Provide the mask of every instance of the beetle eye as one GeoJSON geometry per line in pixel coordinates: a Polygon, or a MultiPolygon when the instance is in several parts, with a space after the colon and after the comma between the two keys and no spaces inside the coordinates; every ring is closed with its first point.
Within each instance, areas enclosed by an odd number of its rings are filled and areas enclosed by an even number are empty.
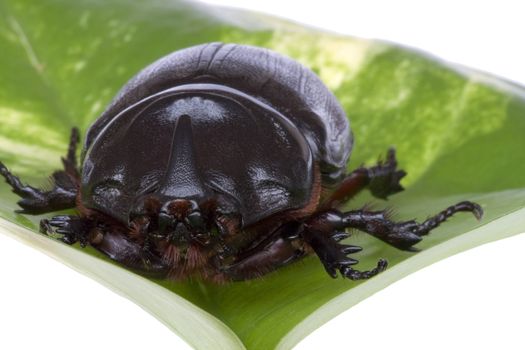
{"type": "Polygon", "coordinates": [[[204,231],[205,229],[205,224],[202,216],[200,212],[191,212],[187,217],[188,222],[191,227],[199,231],[204,231]]]}

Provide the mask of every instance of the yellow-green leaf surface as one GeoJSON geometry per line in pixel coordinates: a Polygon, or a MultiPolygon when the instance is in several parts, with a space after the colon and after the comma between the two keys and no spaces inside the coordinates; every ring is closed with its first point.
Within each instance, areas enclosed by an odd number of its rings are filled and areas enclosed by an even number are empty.
{"type": "Polygon", "coordinates": [[[217,286],[196,281],[176,282],[149,280],[121,268],[93,250],[67,246],[37,233],[39,218],[14,214],[17,199],[5,184],[0,185],[0,226],[2,232],[22,240],[126,296],[150,312],[193,346],[200,349],[289,349],[310,332],[339,313],[394,281],[437,260],[477,245],[525,231],[525,93],[523,88],[469,69],[452,66],[437,59],[399,46],[316,31],[255,14],[213,8],[173,0],[127,1],[48,0],[44,1],[0,0],[0,159],[26,181],[36,185],[47,184],[47,175],[60,166],[59,158],[65,151],[70,127],[78,125],[84,132],[124,83],[139,70],[156,59],[177,49],[209,41],[235,42],[263,46],[293,57],[314,70],[341,101],[351,121],[356,141],[350,167],[373,162],[391,145],[396,145],[401,166],[410,174],[403,180],[406,190],[384,203],[364,194],[347,205],[353,209],[371,201],[378,207],[395,208],[397,219],[422,219],[460,200],[475,200],[484,207],[486,214],[481,222],[466,214],[456,216],[419,244],[420,253],[401,252],[367,235],[355,234],[347,242],[366,247],[358,256],[361,270],[371,268],[380,256],[390,260],[390,269],[371,280],[360,282],[329,278],[317,258],[312,257],[257,280],[217,286]]]}

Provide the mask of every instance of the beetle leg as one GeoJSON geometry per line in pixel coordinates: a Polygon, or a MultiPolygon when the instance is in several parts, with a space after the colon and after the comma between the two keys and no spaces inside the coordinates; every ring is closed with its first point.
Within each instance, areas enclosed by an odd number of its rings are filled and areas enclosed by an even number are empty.
{"type": "Polygon", "coordinates": [[[344,277],[354,280],[367,279],[376,275],[386,269],[388,263],[383,259],[379,260],[376,267],[367,271],[359,271],[350,266],[357,264],[358,260],[348,257],[348,254],[357,253],[363,249],[358,246],[340,244],[338,241],[345,238],[350,235],[337,230],[344,229],[343,217],[341,213],[335,212],[326,212],[309,220],[304,226],[302,233],[303,238],[315,252],[319,258],[328,274],[333,278],[337,278],[337,271],[344,277]]]}
{"type": "Polygon", "coordinates": [[[289,264],[305,256],[308,252],[309,248],[298,234],[300,227],[299,222],[291,222],[278,228],[264,240],[253,247],[237,253],[234,261],[225,267],[218,263],[218,270],[222,272],[225,277],[230,280],[245,280],[259,277],[268,273],[278,268],[289,264]]]}
{"type": "Polygon", "coordinates": [[[80,177],[78,164],[77,159],[77,146],[80,140],[79,130],[75,127],[72,127],[70,135],[70,139],[66,156],[61,158],[64,167],[64,171],[72,177],[79,179],[80,177]]]}
{"type": "Polygon", "coordinates": [[[162,262],[161,258],[139,244],[130,240],[122,233],[107,227],[100,226],[93,220],[88,218],[71,215],[56,216],[49,220],[43,219],[40,224],[41,230],[45,233],[56,233],[62,235],[60,240],[68,244],[73,244],[79,242],[82,247],[90,245],[103,253],[113,260],[122,264],[129,268],[152,277],[164,277],[168,271],[168,266],[162,262]]]}
{"type": "Polygon", "coordinates": [[[390,195],[394,194],[403,190],[399,182],[406,174],[405,171],[397,169],[397,162],[395,154],[395,149],[390,148],[387,153],[387,157],[385,162],[380,161],[377,165],[368,168],[360,167],[349,174],[341,183],[338,187],[322,205],[321,209],[327,210],[336,207],[340,204],[344,203],[368,186],[373,195],[378,198],[385,199],[390,195]]]}
{"type": "Polygon", "coordinates": [[[137,243],[132,241],[123,234],[118,232],[107,231],[103,233],[100,242],[92,244],[95,248],[103,253],[113,260],[122,264],[131,269],[148,276],[160,278],[165,277],[169,271],[169,267],[163,262],[161,258],[149,250],[145,249],[137,243]]]}
{"type": "Polygon", "coordinates": [[[18,177],[10,173],[3,163],[0,162],[0,173],[11,187],[13,192],[23,198],[17,202],[22,209],[16,211],[19,213],[34,214],[38,214],[65,209],[72,208],[76,206],[75,199],[76,199],[77,187],[73,180],[69,178],[64,171],[57,171],[51,176],[54,183],[54,188],[50,191],[44,191],[31,186],[23,184],[18,177]]]}
{"type": "Polygon", "coordinates": [[[64,170],[54,172],[51,177],[53,188],[51,191],[45,191],[22,183],[20,179],[11,173],[1,161],[0,164],[0,174],[11,187],[13,192],[22,198],[17,204],[23,209],[16,212],[30,214],[40,214],[48,212],[66,209],[75,207],[75,200],[78,189],[79,175],[76,158],[76,148],[79,138],[77,129],[73,128],[71,134],[70,142],[67,155],[62,161],[64,166],[64,170]]]}
{"type": "Polygon", "coordinates": [[[299,240],[292,241],[283,237],[278,237],[272,241],[256,249],[242,259],[220,270],[224,274],[230,279],[235,281],[246,280],[256,278],[266,274],[278,268],[289,264],[301,258],[306,254],[305,250],[300,245],[299,240]]]}
{"type": "Polygon", "coordinates": [[[387,212],[383,211],[371,211],[363,210],[349,211],[341,214],[344,227],[350,227],[358,229],[368,233],[401,250],[413,250],[412,246],[421,241],[422,237],[438,226],[456,213],[461,211],[472,212],[475,217],[480,220],[483,214],[483,210],[478,204],[467,201],[463,201],[447,208],[436,215],[429,218],[422,223],[418,223],[413,220],[395,223],[389,220],[387,212]]]}
{"type": "Polygon", "coordinates": [[[45,219],[40,221],[41,232],[46,233],[56,233],[61,235],[61,241],[70,245],[79,242],[82,247],[85,247],[89,242],[89,235],[94,226],[93,222],[88,219],[73,215],[58,215],[49,220],[45,219]]]}
{"type": "Polygon", "coordinates": [[[483,209],[476,203],[464,201],[447,208],[436,215],[429,218],[421,224],[413,220],[397,223],[389,220],[387,211],[376,211],[358,210],[341,213],[335,210],[324,212],[306,221],[302,235],[305,240],[313,249],[320,259],[328,273],[333,277],[337,277],[337,269],[344,276],[351,279],[364,279],[372,277],[386,268],[387,262],[381,259],[373,270],[361,272],[354,270],[349,266],[357,264],[357,260],[348,257],[345,255],[361,251],[360,247],[343,245],[336,242],[346,236],[340,230],[348,228],[356,228],[368,233],[401,250],[411,250],[413,245],[421,241],[422,237],[438,226],[456,213],[463,211],[472,212],[478,220],[483,216],[483,209]]]}

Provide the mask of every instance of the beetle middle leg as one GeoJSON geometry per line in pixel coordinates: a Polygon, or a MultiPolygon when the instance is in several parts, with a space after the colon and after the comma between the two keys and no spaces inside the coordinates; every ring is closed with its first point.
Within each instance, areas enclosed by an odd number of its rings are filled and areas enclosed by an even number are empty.
{"type": "Polygon", "coordinates": [[[28,214],[38,214],[71,208],[75,208],[75,201],[78,190],[79,176],[78,166],[76,156],[76,147],[79,141],[79,134],[78,129],[72,128],[71,135],[67,155],[62,160],[64,170],[56,171],[50,176],[53,184],[53,189],[49,191],[42,190],[26,184],[23,184],[19,178],[11,173],[4,164],[0,161],[0,174],[11,187],[13,192],[22,198],[17,203],[22,209],[16,212],[28,214]]]}
{"type": "Polygon", "coordinates": [[[403,190],[399,182],[406,174],[405,171],[397,169],[397,161],[394,148],[389,148],[385,162],[380,161],[377,165],[370,167],[360,167],[349,174],[345,178],[329,197],[325,200],[321,206],[322,209],[328,209],[336,207],[341,204],[343,204],[362,190],[368,187],[373,195],[377,198],[385,199],[389,196],[403,190]]]}

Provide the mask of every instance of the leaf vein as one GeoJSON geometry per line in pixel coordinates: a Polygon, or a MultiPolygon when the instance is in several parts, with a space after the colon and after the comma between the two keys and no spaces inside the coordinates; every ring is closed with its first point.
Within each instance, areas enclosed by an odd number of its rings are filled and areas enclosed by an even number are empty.
{"type": "Polygon", "coordinates": [[[37,56],[26,34],[20,24],[13,16],[9,16],[8,19],[9,26],[10,26],[14,33],[18,38],[20,43],[25,51],[28,57],[30,63],[32,67],[36,70],[38,74],[42,77],[44,68],[44,65],[40,61],[37,56]]]}

